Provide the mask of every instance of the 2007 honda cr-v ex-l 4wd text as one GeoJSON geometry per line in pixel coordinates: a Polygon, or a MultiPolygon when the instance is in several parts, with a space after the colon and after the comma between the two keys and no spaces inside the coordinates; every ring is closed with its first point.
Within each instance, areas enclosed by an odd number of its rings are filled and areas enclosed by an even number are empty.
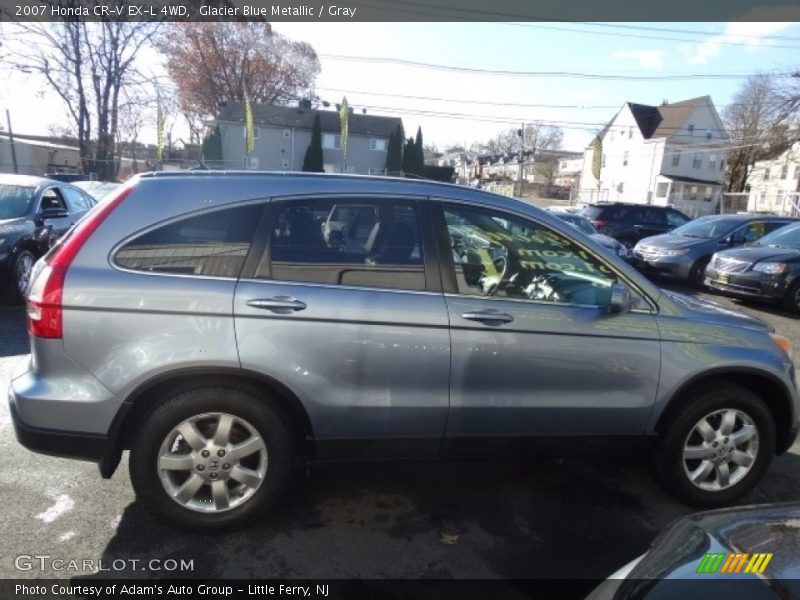
{"type": "Polygon", "coordinates": [[[206,531],[233,529],[256,519],[281,495],[297,462],[361,458],[438,458],[545,452],[648,452],[658,481],[687,503],[706,507],[733,502],[757,484],[775,455],[788,450],[797,435],[799,405],[788,341],[757,320],[659,288],[569,224],[520,201],[462,187],[417,180],[330,175],[195,172],[146,174],[136,177],[90,213],[35,266],[27,296],[31,357],[24,371],[12,380],[9,397],[18,440],[33,451],[97,461],[103,477],[111,477],[124,450],[130,449],[130,476],[139,500],[171,524],[206,531]],[[335,220],[336,236],[325,229],[335,220]]]}

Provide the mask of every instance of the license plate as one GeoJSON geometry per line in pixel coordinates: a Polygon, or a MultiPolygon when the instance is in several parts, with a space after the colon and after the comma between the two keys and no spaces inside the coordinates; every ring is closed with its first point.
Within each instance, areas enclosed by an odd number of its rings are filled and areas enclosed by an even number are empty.
{"type": "Polygon", "coordinates": [[[727,284],[729,283],[729,274],[725,273],[719,273],[717,279],[720,283],[727,284]]]}

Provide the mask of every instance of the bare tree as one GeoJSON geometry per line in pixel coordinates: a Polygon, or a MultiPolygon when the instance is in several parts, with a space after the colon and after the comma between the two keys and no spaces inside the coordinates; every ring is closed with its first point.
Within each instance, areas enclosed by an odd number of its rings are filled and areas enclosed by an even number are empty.
{"type": "MultiPolygon", "coordinates": [[[[73,122],[84,171],[96,173],[99,179],[114,179],[118,165],[118,136],[120,99],[124,89],[137,83],[135,61],[141,49],[148,44],[158,27],[158,23],[114,21],[106,20],[99,23],[88,23],[75,19],[52,23],[26,23],[17,25],[16,48],[9,59],[17,66],[41,74],[50,88],[64,103],[73,122]]],[[[72,6],[82,5],[80,0],[66,2],[72,6]]],[[[120,0],[120,6],[126,6],[126,2],[120,0]]]]}
{"type": "Polygon", "coordinates": [[[253,102],[272,104],[283,104],[302,96],[313,96],[313,82],[321,69],[316,53],[308,43],[292,41],[273,31],[269,23],[254,23],[213,22],[209,23],[183,23],[170,27],[160,38],[158,46],[168,59],[167,65],[170,76],[177,86],[180,105],[189,120],[215,116],[221,101],[242,101],[244,88],[253,102]]]}
{"type": "Polygon", "coordinates": [[[757,74],[748,79],[734,97],[732,102],[723,113],[723,118],[731,143],[731,149],[728,154],[727,189],[733,192],[740,192],[744,191],[751,168],[756,161],[775,157],[785,150],[791,143],[788,133],[789,129],[789,117],[793,109],[791,103],[781,96],[777,85],[773,77],[767,74],[757,74]]]}

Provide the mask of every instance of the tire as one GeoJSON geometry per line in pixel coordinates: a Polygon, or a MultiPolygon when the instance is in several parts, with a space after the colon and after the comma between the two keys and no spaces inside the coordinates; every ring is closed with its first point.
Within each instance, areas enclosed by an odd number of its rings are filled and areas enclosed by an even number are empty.
{"type": "Polygon", "coordinates": [[[616,239],[628,250],[629,254],[632,253],[634,247],[636,246],[637,242],[635,238],[628,236],[622,236],[616,239]]]}
{"type": "Polygon", "coordinates": [[[293,439],[288,421],[281,412],[255,394],[236,388],[216,386],[181,392],[169,398],[145,419],[132,446],[130,456],[130,476],[137,497],[155,516],[176,527],[205,533],[231,531],[245,526],[262,516],[280,497],[289,480],[294,456],[293,439]],[[223,421],[229,424],[227,436],[218,429],[223,421]],[[188,437],[177,431],[178,426],[188,437]]]}
{"type": "Polygon", "coordinates": [[[10,280],[6,286],[3,286],[5,289],[0,300],[3,304],[16,306],[25,303],[25,290],[27,286],[33,266],[37,259],[35,255],[28,250],[20,250],[15,257],[10,270],[10,280]]]}
{"type": "Polygon", "coordinates": [[[793,283],[787,292],[783,300],[783,308],[788,311],[794,314],[800,314],[800,280],[793,283]]]}
{"type": "Polygon", "coordinates": [[[652,458],[655,477],[665,488],[687,504],[699,507],[716,507],[732,503],[748,493],[760,480],[767,470],[775,452],[776,438],[774,419],[763,400],[744,387],[732,384],[717,384],[696,389],[691,394],[690,401],[669,419],[656,445],[652,458]],[[736,415],[731,435],[716,435],[724,432],[722,420],[726,414],[736,415]],[[713,442],[710,435],[705,441],[696,427],[704,419],[714,432],[713,442]],[[753,458],[748,467],[736,463],[744,458],[733,459],[736,450],[753,458]],[[727,486],[719,485],[723,462],[728,465],[729,482],[727,486]],[[746,437],[747,427],[754,427],[756,435],[741,444],[732,443],[737,435],[743,441],[746,437]],[[700,453],[708,458],[684,459],[684,450],[687,445],[694,454],[700,453]],[[700,476],[710,468],[704,463],[712,463],[707,478],[698,477],[698,484],[690,480],[690,472],[700,476]],[[720,456],[724,456],[719,466],[713,466],[720,456]],[[717,454],[713,457],[708,455],[712,452],[717,454]]]}
{"type": "Polygon", "coordinates": [[[710,257],[706,257],[697,260],[690,269],[689,278],[689,284],[696,288],[701,289],[705,287],[704,285],[705,271],[710,261],[710,257]]]}

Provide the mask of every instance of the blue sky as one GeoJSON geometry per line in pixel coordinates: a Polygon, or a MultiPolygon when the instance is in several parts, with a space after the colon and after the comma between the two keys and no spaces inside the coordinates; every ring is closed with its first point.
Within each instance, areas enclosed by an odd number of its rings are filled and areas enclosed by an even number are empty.
{"type": "MultiPolygon", "coordinates": [[[[624,28],[572,23],[525,24],[475,23],[275,23],[274,28],[288,37],[308,42],[319,52],[322,70],[317,82],[319,96],[334,103],[346,95],[350,104],[360,111],[365,106],[370,113],[401,116],[409,133],[421,125],[426,140],[439,146],[485,140],[521,121],[547,121],[563,125],[565,149],[580,150],[625,101],[656,104],[665,99],[675,101],[710,94],[721,113],[744,79],[717,79],[707,76],[721,74],[747,74],[763,71],[786,71],[800,67],[800,27],[795,23],[662,23],[624,24],[624,28]],[[699,74],[705,76],[691,80],[617,81],[562,77],[536,77],[445,71],[398,64],[343,60],[332,55],[389,58],[477,69],[520,71],[564,71],[631,76],[699,74]],[[488,103],[527,105],[579,105],[575,108],[493,105],[488,103]],[[653,31],[655,27],[696,32],[688,33],[653,31]],[[447,99],[442,101],[406,98],[398,95],[447,99]],[[449,118],[437,113],[457,113],[460,118],[449,118]]],[[[33,76],[16,73],[0,95],[0,104],[11,109],[15,130],[21,133],[45,133],[48,125],[62,119],[63,109],[33,76]]],[[[160,69],[152,53],[142,57],[152,71],[160,69]]],[[[145,141],[155,141],[155,132],[150,127],[144,131],[145,141]]]]}

